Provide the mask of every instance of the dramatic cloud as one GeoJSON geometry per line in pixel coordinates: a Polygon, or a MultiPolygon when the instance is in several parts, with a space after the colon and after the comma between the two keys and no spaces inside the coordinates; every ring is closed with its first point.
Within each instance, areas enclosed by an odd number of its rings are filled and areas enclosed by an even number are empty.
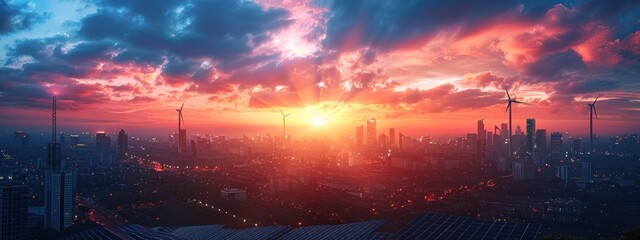
{"type": "MultiPolygon", "coordinates": [[[[504,85],[520,100],[528,102],[527,113],[542,119],[574,119],[584,111],[584,104],[602,94],[602,104],[609,106],[601,114],[604,120],[640,121],[640,84],[637,80],[640,75],[640,4],[636,1],[599,2],[595,1],[452,1],[330,0],[326,1],[304,0],[295,1],[187,0],[92,0],[63,2],[77,7],[62,11],[47,11],[51,4],[0,1],[0,40],[4,45],[0,49],[0,108],[46,109],[53,93],[58,93],[61,108],[88,115],[90,109],[101,108],[132,118],[140,109],[163,125],[164,114],[184,102],[197,113],[193,121],[205,125],[211,119],[233,120],[233,116],[270,114],[276,108],[324,109],[341,109],[346,119],[365,119],[372,116],[393,119],[456,118],[504,118],[504,85]]],[[[239,121],[249,124],[254,118],[238,117],[239,121]]],[[[97,123],[98,116],[84,117],[97,123]]]]}
{"type": "Polygon", "coordinates": [[[51,15],[47,13],[40,13],[33,11],[31,6],[28,6],[31,4],[23,3],[15,3],[12,1],[2,0],[0,3],[0,35],[5,35],[14,32],[18,31],[31,29],[35,24],[40,23],[44,21],[51,15]]]}

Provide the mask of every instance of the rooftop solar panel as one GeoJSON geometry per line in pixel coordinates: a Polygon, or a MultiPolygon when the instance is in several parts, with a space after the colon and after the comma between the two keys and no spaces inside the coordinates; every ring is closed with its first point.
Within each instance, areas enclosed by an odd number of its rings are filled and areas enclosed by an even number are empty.
{"type": "Polygon", "coordinates": [[[243,229],[227,229],[223,228],[223,225],[207,225],[203,226],[197,226],[181,227],[171,232],[172,235],[191,240],[196,240],[219,239],[227,239],[241,232],[243,229]]]}
{"type": "Polygon", "coordinates": [[[69,240],[120,240],[122,239],[103,227],[95,227],[66,237],[62,239],[69,240]]]}
{"type": "Polygon", "coordinates": [[[370,221],[351,223],[347,224],[314,226],[298,228],[288,233],[281,238],[284,239],[362,239],[372,232],[385,222],[385,220],[376,220],[374,221],[370,221]]]}
{"type": "Polygon", "coordinates": [[[384,240],[389,239],[392,237],[393,233],[381,232],[372,232],[363,239],[366,240],[384,240]]]}
{"type": "Polygon", "coordinates": [[[236,235],[235,235],[229,239],[236,240],[245,240],[261,239],[265,240],[274,239],[279,239],[287,233],[294,229],[286,226],[270,226],[268,227],[262,227],[248,228],[241,231],[236,235]]]}
{"type": "Polygon", "coordinates": [[[444,239],[448,240],[467,239],[505,239],[532,240],[536,238],[540,228],[539,224],[481,220],[444,214],[428,213],[417,217],[399,231],[392,236],[391,239],[444,239]]]}

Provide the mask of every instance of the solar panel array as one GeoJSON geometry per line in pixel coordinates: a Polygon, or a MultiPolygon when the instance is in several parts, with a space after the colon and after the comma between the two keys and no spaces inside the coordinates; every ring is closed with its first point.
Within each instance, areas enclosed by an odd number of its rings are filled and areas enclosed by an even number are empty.
{"type": "Polygon", "coordinates": [[[284,226],[259,227],[242,229],[228,229],[221,225],[213,225],[178,227],[164,227],[148,228],[138,225],[129,225],[113,228],[97,227],[65,237],[65,239],[77,240],[112,239],[137,239],[187,240],[222,239],[236,240],[249,239],[335,239],[363,239],[367,240],[390,239],[438,239],[447,240],[468,239],[505,240],[509,239],[526,240],[534,240],[542,226],[538,224],[480,220],[443,214],[427,213],[417,217],[395,233],[373,232],[387,221],[385,220],[367,221],[335,225],[324,225],[295,228],[284,226]]]}
{"type": "Polygon", "coordinates": [[[445,239],[449,240],[464,239],[493,239],[498,240],[507,239],[530,240],[535,239],[540,229],[541,225],[537,224],[496,221],[480,220],[443,214],[432,213],[428,213],[417,217],[399,231],[393,235],[391,239],[445,239]]]}
{"type": "Polygon", "coordinates": [[[366,240],[383,240],[390,239],[393,235],[393,233],[381,232],[372,232],[363,239],[366,240]]]}
{"type": "Polygon", "coordinates": [[[103,227],[95,227],[66,237],[63,239],[72,240],[103,240],[101,239],[108,240],[119,240],[123,238],[119,237],[110,231],[103,227]]]}
{"type": "MultiPolygon", "coordinates": [[[[126,234],[126,239],[143,240],[149,239],[166,240],[183,240],[185,239],[171,234],[158,231],[151,229],[138,225],[127,225],[125,226],[119,227],[112,230],[112,232],[117,233],[122,233],[126,234]]],[[[117,234],[120,236],[123,234],[117,234]]]]}
{"type": "Polygon", "coordinates": [[[372,232],[377,228],[383,224],[386,220],[376,220],[374,221],[368,221],[336,225],[327,225],[313,226],[298,228],[288,233],[281,238],[283,239],[318,239],[316,240],[325,239],[362,239],[372,232]]]}
{"type": "Polygon", "coordinates": [[[241,231],[236,235],[230,238],[230,240],[255,240],[253,239],[260,240],[280,239],[287,233],[294,229],[287,226],[271,226],[269,227],[262,227],[248,228],[241,231]]]}

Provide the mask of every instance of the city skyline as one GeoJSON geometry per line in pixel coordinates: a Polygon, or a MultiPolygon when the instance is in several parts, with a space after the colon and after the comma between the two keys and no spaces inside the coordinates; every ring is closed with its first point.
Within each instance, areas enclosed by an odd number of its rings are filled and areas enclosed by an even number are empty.
{"type": "Polygon", "coordinates": [[[376,118],[382,128],[396,127],[400,131],[440,136],[466,134],[475,128],[467,122],[482,118],[495,125],[505,122],[503,85],[519,100],[529,104],[514,106],[514,127],[529,118],[537,118],[541,128],[587,136],[589,123],[589,104],[598,96],[599,117],[594,122],[594,135],[614,135],[640,131],[640,86],[638,82],[640,35],[637,20],[639,6],[632,1],[609,3],[575,2],[500,2],[470,7],[465,4],[440,4],[428,1],[403,5],[368,2],[340,2],[304,1],[283,3],[268,1],[244,2],[220,1],[215,4],[198,1],[180,3],[168,1],[153,8],[144,8],[145,3],[63,1],[59,3],[10,1],[1,8],[10,17],[0,30],[0,82],[1,125],[21,129],[46,129],[47,102],[51,95],[58,95],[63,129],[75,128],[116,131],[123,128],[139,133],[174,132],[175,126],[174,108],[185,102],[186,129],[191,133],[219,132],[226,135],[240,135],[244,133],[277,133],[281,125],[280,111],[296,113],[286,120],[293,136],[348,132],[365,119],[376,118]],[[256,19],[243,25],[228,19],[256,19]],[[199,9],[221,12],[212,17],[199,9]],[[222,11],[234,7],[239,11],[222,11]]]}

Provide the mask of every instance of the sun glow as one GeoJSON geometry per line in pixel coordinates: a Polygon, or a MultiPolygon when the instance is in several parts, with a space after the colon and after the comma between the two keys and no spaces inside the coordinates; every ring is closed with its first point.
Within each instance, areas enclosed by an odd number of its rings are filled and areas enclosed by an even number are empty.
{"type": "Polygon", "coordinates": [[[320,127],[324,126],[326,122],[324,118],[320,117],[314,117],[313,120],[313,125],[316,127],[320,127]]]}

